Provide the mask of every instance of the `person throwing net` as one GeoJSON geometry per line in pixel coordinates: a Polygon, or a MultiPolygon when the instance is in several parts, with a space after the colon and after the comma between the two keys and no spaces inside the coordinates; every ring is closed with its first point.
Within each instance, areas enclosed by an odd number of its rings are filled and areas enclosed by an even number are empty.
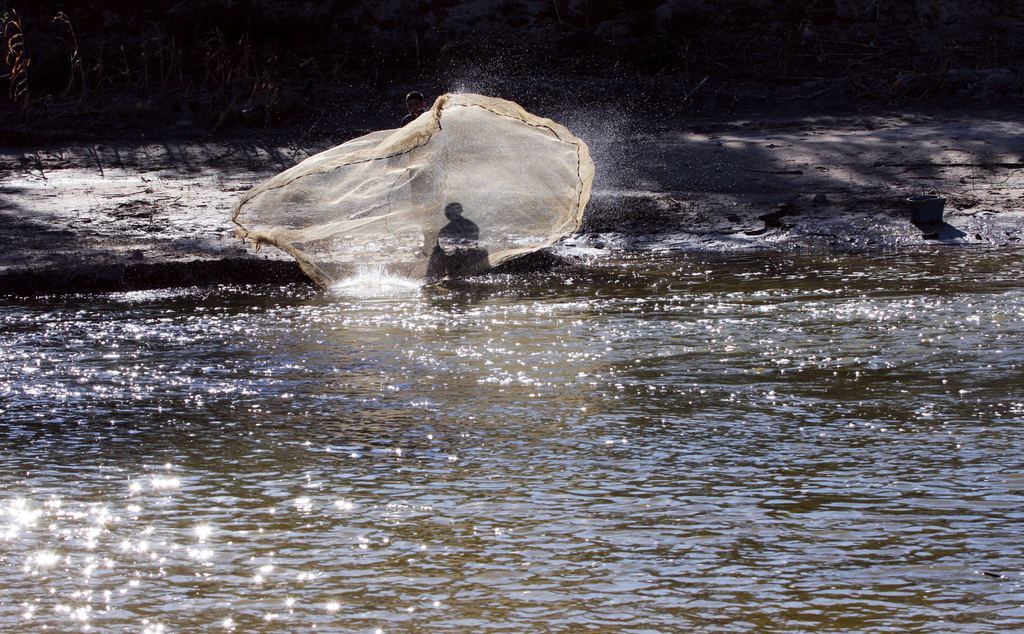
{"type": "Polygon", "coordinates": [[[293,255],[308,276],[325,289],[369,267],[427,283],[479,273],[503,262],[549,246],[579,229],[590,194],[595,169],[587,145],[559,123],[533,115],[511,101],[471,94],[447,94],[437,98],[432,107],[399,129],[373,132],[313,156],[250,190],[234,205],[230,216],[240,237],[259,246],[267,243],[293,255]]]}

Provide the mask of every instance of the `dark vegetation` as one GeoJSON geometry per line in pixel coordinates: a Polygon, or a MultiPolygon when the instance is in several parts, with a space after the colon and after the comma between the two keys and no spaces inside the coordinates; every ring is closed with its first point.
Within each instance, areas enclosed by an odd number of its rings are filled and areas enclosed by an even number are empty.
{"type": "Polygon", "coordinates": [[[631,111],[655,122],[703,113],[1020,103],[1024,90],[1024,3],[1001,0],[667,0],[435,0],[427,3],[410,0],[281,2],[265,0],[190,0],[104,1],[0,0],[0,135],[9,142],[34,142],[46,138],[173,134],[190,135],[285,132],[293,138],[330,138],[395,124],[401,115],[401,96],[414,86],[432,94],[457,88],[504,95],[548,113],[582,107],[631,111]]]}

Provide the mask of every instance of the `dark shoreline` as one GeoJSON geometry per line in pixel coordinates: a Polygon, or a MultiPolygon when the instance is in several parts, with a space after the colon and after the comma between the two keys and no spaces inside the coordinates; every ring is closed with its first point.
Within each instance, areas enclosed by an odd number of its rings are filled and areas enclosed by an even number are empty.
{"type": "Polygon", "coordinates": [[[57,267],[0,274],[0,287],[4,290],[2,296],[30,296],[83,293],[119,292],[181,287],[245,284],[312,284],[295,263],[281,260],[224,259],[220,260],[198,260],[178,262],[101,264],[97,266],[57,267]]]}

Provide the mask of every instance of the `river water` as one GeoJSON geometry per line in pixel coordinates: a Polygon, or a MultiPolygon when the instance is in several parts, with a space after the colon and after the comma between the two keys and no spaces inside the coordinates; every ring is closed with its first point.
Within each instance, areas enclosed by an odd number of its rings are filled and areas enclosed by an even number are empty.
{"type": "Polygon", "coordinates": [[[342,297],[301,287],[213,288],[0,301],[0,631],[250,632],[254,631],[1007,632],[1024,630],[1024,254],[1002,251],[940,250],[913,255],[812,257],[643,254],[595,258],[582,266],[524,277],[490,277],[456,286],[373,297],[342,297]]]}

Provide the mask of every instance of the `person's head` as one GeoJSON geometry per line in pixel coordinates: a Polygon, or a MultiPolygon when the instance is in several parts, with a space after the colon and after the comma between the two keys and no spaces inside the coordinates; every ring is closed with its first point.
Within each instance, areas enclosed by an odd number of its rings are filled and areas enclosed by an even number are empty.
{"type": "Polygon", "coordinates": [[[410,114],[418,115],[425,111],[425,100],[423,94],[417,91],[412,91],[407,94],[406,101],[407,108],[410,114]]]}
{"type": "Polygon", "coordinates": [[[448,204],[445,208],[444,213],[447,219],[454,221],[462,216],[463,212],[463,206],[459,202],[454,202],[448,204]]]}

